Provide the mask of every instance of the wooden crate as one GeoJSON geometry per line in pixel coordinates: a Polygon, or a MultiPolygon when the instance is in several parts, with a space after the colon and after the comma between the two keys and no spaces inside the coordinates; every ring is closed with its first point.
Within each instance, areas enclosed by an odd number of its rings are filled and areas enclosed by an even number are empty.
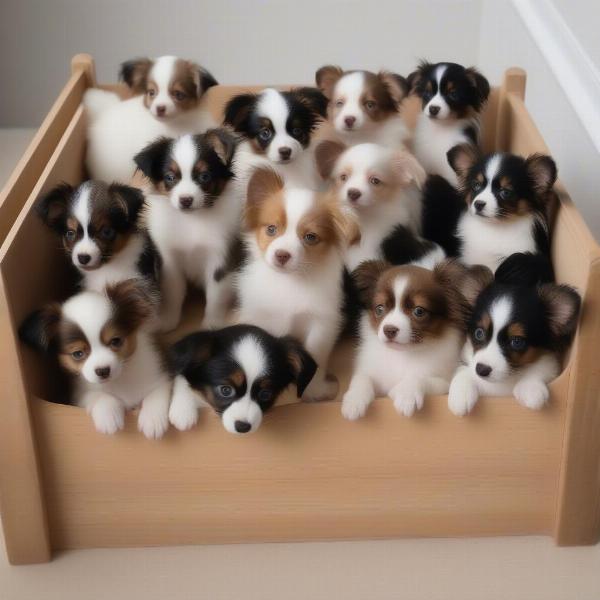
{"type": "MultiPolygon", "coordinates": [[[[425,409],[412,419],[398,417],[388,399],[376,400],[365,419],[351,423],[341,418],[339,402],[307,405],[295,403],[276,407],[256,434],[245,438],[228,435],[215,415],[205,410],[196,429],[183,433],[171,429],[163,440],[151,442],[137,432],[134,413],[127,416],[125,431],[114,436],[99,435],[82,409],[47,401],[58,394],[55,376],[42,359],[17,341],[17,327],[31,310],[65,294],[65,259],[55,239],[31,211],[37,195],[63,180],[76,185],[84,176],[85,124],[80,104],[84,89],[95,84],[92,58],[81,54],[73,60],[72,76],[0,198],[0,375],[0,504],[9,560],[14,564],[48,561],[54,549],[290,540],[530,534],[547,534],[563,545],[596,543],[600,533],[600,445],[599,362],[595,356],[600,326],[600,249],[562,186],[557,184],[560,203],[554,231],[553,258],[558,280],[576,286],[584,296],[583,315],[570,357],[562,374],[551,385],[551,405],[540,412],[527,411],[511,398],[483,398],[472,415],[461,420],[448,412],[446,396],[427,398],[425,409]]],[[[493,90],[484,115],[485,146],[525,154],[548,151],[524,104],[525,72],[510,68],[501,87],[493,90]]],[[[217,117],[225,100],[243,88],[219,86],[210,90],[207,100],[217,117]]],[[[342,349],[333,359],[343,385],[348,381],[348,352],[342,349]]],[[[412,98],[405,107],[407,122],[413,122],[419,104],[412,98]]]]}

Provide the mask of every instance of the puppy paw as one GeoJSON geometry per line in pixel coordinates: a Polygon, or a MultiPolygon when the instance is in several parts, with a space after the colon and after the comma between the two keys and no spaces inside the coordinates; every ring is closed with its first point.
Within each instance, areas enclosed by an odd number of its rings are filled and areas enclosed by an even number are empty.
{"type": "Polygon", "coordinates": [[[423,406],[424,402],[424,392],[417,386],[406,385],[400,384],[391,390],[389,395],[393,401],[394,407],[398,413],[407,417],[412,417],[416,410],[420,410],[423,406]]]}
{"type": "Polygon", "coordinates": [[[448,408],[455,416],[464,416],[472,411],[479,398],[478,390],[469,377],[464,375],[459,375],[454,377],[450,385],[448,396],[448,408]]]}
{"type": "Polygon", "coordinates": [[[162,437],[168,429],[169,423],[167,412],[163,408],[155,405],[143,403],[138,418],[138,429],[147,439],[158,439],[162,437]]]}
{"type": "Polygon", "coordinates": [[[96,401],[91,409],[91,414],[96,430],[101,433],[106,434],[113,434],[124,428],[124,409],[120,402],[111,396],[107,396],[106,399],[100,399],[96,401]]]}
{"type": "Polygon", "coordinates": [[[341,412],[344,418],[352,421],[363,417],[366,413],[369,403],[368,399],[363,396],[349,390],[344,396],[342,401],[341,412]]]}
{"type": "Polygon", "coordinates": [[[306,402],[319,402],[332,400],[337,396],[339,389],[339,383],[336,377],[330,375],[317,381],[313,380],[305,391],[301,399],[306,402]]]}
{"type": "Polygon", "coordinates": [[[194,402],[190,401],[173,401],[170,407],[168,415],[169,422],[179,431],[186,431],[193,428],[197,424],[198,418],[198,410],[194,402]]]}
{"type": "Polygon", "coordinates": [[[534,410],[539,410],[546,404],[549,398],[549,391],[547,386],[543,381],[529,380],[525,379],[517,383],[513,391],[514,396],[519,403],[528,408],[534,410]]]}

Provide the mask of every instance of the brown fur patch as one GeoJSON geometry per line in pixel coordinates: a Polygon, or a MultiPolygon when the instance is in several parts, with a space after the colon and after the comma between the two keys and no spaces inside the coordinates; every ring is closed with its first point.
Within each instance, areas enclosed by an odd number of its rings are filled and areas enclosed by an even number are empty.
{"type": "Polygon", "coordinates": [[[58,337],[59,343],[58,358],[61,365],[70,372],[76,374],[80,373],[90,352],[90,345],[85,335],[81,329],[77,324],[67,320],[62,320],[58,326],[58,337]],[[77,351],[81,351],[85,354],[81,360],[77,360],[71,355],[77,351]]]}
{"type": "Polygon", "coordinates": [[[451,166],[454,170],[462,183],[465,181],[470,170],[479,158],[478,150],[470,144],[461,144],[452,148],[448,153],[448,160],[451,166]]]}
{"type": "Polygon", "coordinates": [[[336,162],[342,153],[346,150],[346,146],[340,142],[329,140],[325,140],[316,147],[315,156],[318,172],[323,179],[328,179],[331,175],[334,169],[336,162]]]}
{"type": "Polygon", "coordinates": [[[260,217],[262,211],[261,208],[266,200],[274,196],[278,196],[281,206],[283,206],[281,193],[284,185],[283,181],[276,172],[271,169],[258,169],[253,174],[248,184],[245,217],[246,226],[248,230],[254,229],[260,224],[268,225],[270,223],[264,223],[265,219],[260,217]]]}
{"type": "Polygon", "coordinates": [[[318,87],[328,99],[332,99],[333,89],[338,81],[344,73],[342,69],[338,66],[330,65],[326,65],[317,70],[315,80],[318,87]]]}
{"type": "Polygon", "coordinates": [[[115,328],[122,332],[123,335],[129,335],[135,331],[145,322],[153,316],[155,312],[154,300],[150,293],[144,284],[134,279],[130,279],[114,285],[107,286],[106,293],[113,306],[113,316],[111,321],[115,328]]]}
{"type": "Polygon", "coordinates": [[[240,369],[236,369],[229,377],[229,379],[235,388],[239,388],[243,385],[246,380],[245,373],[240,369]]]}
{"type": "Polygon", "coordinates": [[[100,335],[101,342],[112,350],[123,360],[125,360],[134,354],[137,345],[137,340],[135,332],[128,333],[120,329],[113,321],[109,321],[102,329],[100,335]],[[120,342],[119,346],[114,346],[111,344],[112,340],[119,338],[120,342]]]}
{"type": "Polygon", "coordinates": [[[251,219],[252,223],[252,227],[255,231],[258,244],[261,249],[264,253],[272,241],[285,233],[287,222],[287,218],[284,205],[283,193],[281,190],[264,200],[253,213],[251,217],[246,217],[251,219]],[[267,228],[275,226],[275,232],[272,236],[267,228]]]}

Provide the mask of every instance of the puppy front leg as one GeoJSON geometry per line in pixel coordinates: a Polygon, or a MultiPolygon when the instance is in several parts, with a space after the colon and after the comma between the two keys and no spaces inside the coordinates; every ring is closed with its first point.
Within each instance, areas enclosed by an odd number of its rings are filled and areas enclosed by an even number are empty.
{"type": "Polygon", "coordinates": [[[184,376],[180,375],[175,377],[173,385],[173,392],[168,415],[169,422],[180,431],[185,431],[191,429],[196,425],[198,418],[198,408],[203,402],[199,395],[199,393],[193,390],[184,376]]]}
{"type": "Polygon", "coordinates": [[[343,416],[349,420],[355,420],[364,416],[369,406],[375,398],[375,392],[373,384],[369,376],[363,373],[356,372],[352,378],[348,389],[343,397],[341,411],[343,416]]]}
{"type": "Polygon", "coordinates": [[[389,395],[393,402],[395,408],[398,413],[410,418],[416,410],[420,410],[423,407],[424,399],[427,389],[427,381],[422,378],[408,376],[405,377],[389,391],[389,395]]]}
{"type": "Polygon", "coordinates": [[[458,416],[464,416],[472,411],[479,398],[479,392],[476,384],[467,366],[460,366],[457,370],[450,384],[448,396],[448,407],[452,413],[458,416]]]}
{"type": "Polygon", "coordinates": [[[181,319],[181,313],[187,287],[185,277],[183,273],[174,262],[164,263],[161,278],[161,294],[160,329],[165,332],[171,331],[177,327],[181,319]]]}
{"type": "Polygon", "coordinates": [[[162,437],[167,430],[169,422],[168,414],[173,382],[169,379],[165,379],[151,392],[143,399],[138,419],[138,430],[144,434],[147,439],[158,439],[162,437]]]}
{"type": "Polygon", "coordinates": [[[230,274],[222,275],[217,267],[207,269],[204,286],[206,299],[205,308],[202,326],[204,329],[224,327],[228,310],[232,301],[233,291],[232,279],[230,274]]]}
{"type": "Polygon", "coordinates": [[[524,377],[516,384],[513,390],[513,394],[516,400],[522,405],[533,410],[539,410],[546,404],[549,398],[549,391],[545,382],[541,379],[533,377],[524,377]]]}
{"type": "Polygon", "coordinates": [[[106,434],[113,434],[124,428],[124,407],[122,402],[114,396],[105,392],[99,391],[90,391],[83,394],[78,404],[84,408],[91,416],[97,431],[106,434]]]}
{"type": "Polygon", "coordinates": [[[312,402],[330,400],[336,397],[339,388],[339,384],[336,378],[332,376],[328,379],[326,371],[330,355],[336,340],[337,332],[329,324],[321,322],[314,322],[310,327],[305,343],[305,348],[316,362],[318,366],[316,373],[302,396],[302,400],[312,402]]]}

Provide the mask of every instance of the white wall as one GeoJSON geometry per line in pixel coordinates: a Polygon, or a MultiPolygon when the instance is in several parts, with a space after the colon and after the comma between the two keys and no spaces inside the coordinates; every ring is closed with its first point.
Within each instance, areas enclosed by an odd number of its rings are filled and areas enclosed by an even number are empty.
{"type": "Polygon", "coordinates": [[[596,66],[600,69],[600,13],[599,6],[597,0],[553,0],[554,4],[567,24],[579,41],[596,66]]]}

